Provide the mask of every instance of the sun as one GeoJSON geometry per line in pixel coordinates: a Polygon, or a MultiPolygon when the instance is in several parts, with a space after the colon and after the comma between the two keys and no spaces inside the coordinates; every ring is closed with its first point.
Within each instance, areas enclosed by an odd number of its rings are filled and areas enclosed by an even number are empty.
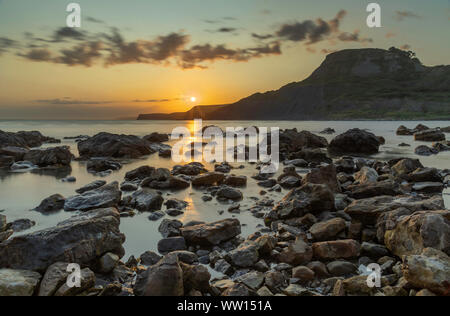
{"type": "Polygon", "coordinates": [[[190,100],[193,104],[194,103],[197,101],[197,98],[195,97],[191,97],[190,100]]]}

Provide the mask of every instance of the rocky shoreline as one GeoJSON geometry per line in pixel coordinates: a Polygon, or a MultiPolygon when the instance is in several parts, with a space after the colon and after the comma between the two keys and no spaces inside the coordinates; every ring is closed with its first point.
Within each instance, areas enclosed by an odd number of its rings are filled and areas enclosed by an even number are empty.
{"type": "MultiPolygon", "coordinates": [[[[56,211],[73,212],[73,217],[47,229],[14,237],[14,232],[25,230],[35,224],[25,220],[8,223],[6,217],[0,213],[0,295],[83,296],[317,296],[450,296],[450,211],[445,209],[442,192],[450,183],[450,171],[426,167],[417,159],[401,157],[387,161],[368,158],[379,151],[385,140],[367,131],[354,128],[328,142],[326,138],[294,129],[280,132],[280,157],[284,164],[281,175],[260,173],[263,163],[236,167],[226,163],[216,164],[213,171],[198,163],[176,166],[172,170],[145,165],[127,172],[122,183],[99,180],[80,187],[72,197],[55,194],[42,201],[33,211],[48,215],[56,211]],[[139,213],[148,213],[149,220],[160,222],[158,231],[162,235],[157,248],[123,261],[125,236],[120,230],[121,219],[139,213]],[[210,223],[196,222],[183,223],[175,218],[185,212],[188,202],[163,196],[163,192],[185,190],[191,186],[201,191],[205,202],[215,200],[228,203],[227,218],[210,223]],[[249,178],[238,173],[241,168],[256,168],[254,178],[261,194],[247,210],[241,204],[249,178]],[[244,239],[242,235],[240,212],[249,212],[260,222],[259,229],[244,239]],[[81,287],[70,288],[65,284],[69,274],[67,267],[71,262],[81,265],[81,287]],[[378,264],[381,274],[380,287],[368,287],[367,282],[371,264],[378,264]],[[281,192],[289,191],[280,201],[267,198],[268,192],[281,192]],[[308,169],[308,174],[301,175],[299,169],[308,169]]],[[[94,136],[76,136],[79,156],[75,158],[67,146],[36,149],[46,143],[56,144],[60,142],[36,132],[9,133],[0,131],[0,167],[12,171],[63,172],[65,181],[77,181],[70,177],[72,160],[85,161],[88,172],[105,177],[122,168],[129,160],[156,154],[163,158],[170,158],[171,147],[164,143],[169,140],[167,135],[155,133],[142,137],[101,133],[94,136]]],[[[450,150],[446,135],[448,128],[431,129],[421,125],[412,130],[401,126],[396,134],[414,136],[415,140],[434,142],[430,150],[450,150]]],[[[335,132],[330,128],[322,133],[331,135],[335,132]]],[[[425,151],[416,149],[418,156],[425,151]]]]}

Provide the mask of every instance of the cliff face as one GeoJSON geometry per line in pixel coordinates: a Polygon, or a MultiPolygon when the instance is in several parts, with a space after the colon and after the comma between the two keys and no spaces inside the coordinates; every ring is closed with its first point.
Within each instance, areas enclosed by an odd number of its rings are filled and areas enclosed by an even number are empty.
{"type": "Polygon", "coordinates": [[[345,50],[328,55],[323,63],[310,77],[303,81],[289,84],[276,91],[255,94],[233,104],[221,106],[197,107],[185,113],[143,116],[151,119],[187,119],[200,118],[212,120],[314,120],[337,119],[430,119],[435,118],[450,119],[450,66],[426,67],[411,53],[395,49],[386,50],[378,49],[356,49],[354,50],[345,50]]]}

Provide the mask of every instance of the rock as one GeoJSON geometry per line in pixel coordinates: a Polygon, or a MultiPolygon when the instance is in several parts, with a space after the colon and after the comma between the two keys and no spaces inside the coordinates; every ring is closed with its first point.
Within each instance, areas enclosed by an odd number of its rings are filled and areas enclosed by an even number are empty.
{"type": "Polygon", "coordinates": [[[160,210],[164,201],[163,197],[155,190],[147,189],[142,189],[133,193],[132,196],[131,206],[142,212],[149,212],[156,211],[160,210]]]}
{"type": "Polygon", "coordinates": [[[64,197],[58,194],[55,194],[43,200],[38,207],[35,208],[34,211],[45,213],[53,212],[61,210],[64,208],[65,201],[64,197]]]}
{"type": "Polygon", "coordinates": [[[387,247],[392,253],[399,257],[407,255],[418,255],[426,248],[434,248],[450,255],[450,211],[443,210],[441,211],[427,211],[417,212],[408,216],[401,217],[393,229],[386,231],[384,240],[387,247]]]}
{"type": "Polygon", "coordinates": [[[296,159],[292,160],[287,160],[282,164],[289,166],[291,165],[300,168],[304,168],[308,167],[308,162],[302,159],[296,159]]]}
{"type": "Polygon", "coordinates": [[[201,265],[197,265],[181,264],[183,272],[183,281],[185,292],[189,292],[195,290],[202,292],[206,292],[204,293],[210,292],[210,281],[211,275],[206,267],[201,265]]]}
{"type": "Polygon", "coordinates": [[[152,167],[148,166],[142,166],[138,168],[133,170],[126,173],[125,178],[126,181],[140,180],[144,180],[144,179],[152,176],[156,169],[152,167]]]}
{"type": "Polygon", "coordinates": [[[283,198],[275,207],[273,212],[276,217],[275,219],[285,219],[303,216],[310,213],[317,213],[325,211],[335,211],[335,200],[333,192],[325,185],[311,184],[306,184],[300,188],[294,189],[283,198]]]}
{"type": "Polygon", "coordinates": [[[317,293],[315,293],[297,284],[290,284],[287,288],[283,290],[283,293],[288,296],[294,297],[303,296],[318,296],[317,293]]]}
{"type": "Polygon", "coordinates": [[[111,253],[107,253],[101,257],[99,261],[99,272],[102,274],[108,274],[112,272],[115,268],[119,262],[120,258],[115,254],[111,253]]]}
{"type": "Polygon", "coordinates": [[[188,202],[176,199],[169,199],[163,204],[169,209],[175,209],[182,210],[186,208],[189,204],[188,202]]]}
{"type": "Polygon", "coordinates": [[[75,191],[79,194],[83,194],[83,193],[97,189],[105,185],[107,182],[103,180],[97,180],[78,189],[75,191]]]}
{"type": "Polygon", "coordinates": [[[379,176],[376,170],[373,169],[365,166],[357,173],[354,176],[355,181],[358,181],[360,184],[373,183],[377,182],[379,176]]]}
{"type": "Polygon", "coordinates": [[[356,272],[357,268],[355,265],[350,262],[346,261],[334,261],[327,264],[327,269],[332,276],[344,276],[353,274],[356,272]]]}
{"type": "Polygon", "coordinates": [[[402,147],[411,147],[411,145],[406,143],[401,143],[397,146],[402,147]]]}
{"type": "Polygon", "coordinates": [[[359,256],[360,252],[360,245],[357,241],[353,240],[337,240],[339,241],[318,242],[313,244],[312,246],[314,254],[314,258],[321,260],[330,260],[341,259],[354,258],[359,256]]]}
{"type": "Polygon", "coordinates": [[[437,142],[432,144],[432,149],[437,151],[439,152],[450,151],[450,141],[445,141],[447,142],[437,142]]]}
{"type": "Polygon", "coordinates": [[[174,220],[164,219],[161,223],[158,229],[158,230],[162,235],[164,238],[180,236],[181,235],[181,231],[180,230],[183,226],[183,225],[180,221],[176,220],[174,220]]]}
{"type": "Polygon", "coordinates": [[[174,175],[180,175],[195,176],[199,175],[203,173],[207,173],[208,172],[202,164],[197,162],[192,162],[192,163],[182,166],[175,166],[172,171],[173,176],[174,175]]]}
{"type": "Polygon", "coordinates": [[[414,135],[415,131],[416,130],[409,129],[406,127],[402,125],[397,130],[396,134],[400,136],[410,136],[414,135]]]}
{"type": "Polygon", "coordinates": [[[36,225],[36,222],[32,221],[28,219],[20,219],[18,220],[13,221],[15,222],[10,223],[9,228],[13,230],[16,233],[25,231],[31,228],[36,225]]]}
{"type": "Polygon", "coordinates": [[[294,268],[293,267],[292,276],[294,278],[299,279],[303,283],[314,280],[315,276],[315,272],[307,267],[305,266],[299,266],[294,268]]]}
{"type": "Polygon", "coordinates": [[[310,229],[311,234],[316,241],[325,241],[334,239],[339,234],[346,229],[346,223],[344,219],[339,218],[335,218],[330,220],[314,224],[310,229]]]}
{"type": "Polygon", "coordinates": [[[207,186],[220,185],[223,181],[225,179],[225,175],[222,173],[215,172],[212,172],[200,175],[199,175],[193,178],[192,183],[193,186],[207,186]]]}
{"type": "Polygon", "coordinates": [[[380,141],[374,134],[358,129],[351,129],[345,133],[340,135],[333,139],[328,148],[330,152],[338,154],[374,154],[379,152],[380,141]]]}
{"type": "Polygon", "coordinates": [[[215,172],[228,173],[230,173],[232,168],[233,167],[226,162],[223,162],[223,163],[215,165],[215,172]]]}
{"type": "Polygon", "coordinates": [[[138,276],[136,283],[133,290],[135,295],[140,296],[184,296],[183,272],[179,264],[178,258],[176,254],[168,254],[155,265],[151,266],[147,271],[138,276]]]}
{"type": "Polygon", "coordinates": [[[243,199],[243,195],[242,192],[234,188],[227,186],[223,186],[217,191],[216,195],[218,199],[231,200],[237,201],[243,199]]]}
{"type": "Polygon", "coordinates": [[[61,182],[70,183],[74,183],[78,180],[74,177],[66,177],[65,179],[64,177],[61,181],[61,182]]]}
{"type": "Polygon", "coordinates": [[[87,158],[94,157],[130,158],[137,158],[154,153],[150,148],[148,142],[137,137],[138,136],[119,135],[102,132],[86,140],[78,142],[78,149],[81,157],[87,158]]]}
{"type": "Polygon", "coordinates": [[[166,254],[174,251],[181,250],[185,250],[187,249],[185,239],[182,237],[168,237],[170,238],[165,238],[159,241],[158,244],[158,251],[162,254],[166,254]]]}
{"type": "Polygon", "coordinates": [[[26,148],[24,149],[35,147],[39,147],[46,143],[57,143],[59,140],[49,137],[43,136],[40,132],[36,131],[21,131],[17,133],[6,132],[0,131],[0,144],[5,147],[11,146],[15,147],[26,148]]]}
{"type": "Polygon", "coordinates": [[[224,184],[232,187],[245,187],[247,184],[247,177],[245,176],[240,176],[230,175],[226,177],[224,181],[224,184]]]}
{"type": "Polygon", "coordinates": [[[186,240],[188,244],[209,246],[212,245],[217,245],[223,242],[231,239],[237,236],[241,233],[241,226],[239,220],[235,219],[227,219],[208,224],[203,224],[187,227],[180,228],[182,235],[186,240]]]}
{"type": "Polygon", "coordinates": [[[222,296],[235,297],[248,297],[250,294],[248,288],[241,284],[235,284],[233,285],[222,293],[222,296]]]}
{"type": "Polygon", "coordinates": [[[70,197],[65,201],[64,208],[65,211],[88,211],[94,209],[104,208],[117,206],[121,199],[122,194],[120,190],[117,182],[113,182],[94,190],[88,191],[80,195],[70,197]]]}
{"type": "Polygon", "coordinates": [[[368,286],[367,281],[368,277],[364,275],[360,276],[356,276],[336,283],[335,292],[337,287],[342,286],[342,290],[344,294],[351,295],[360,295],[358,296],[367,295],[372,295],[376,292],[376,288],[372,288],[368,286]]]}
{"type": "MultiPolygon", "coordinates": [[[[267,180],[266,180],[258,182],[258,185],[264,188],[271,188],[275,186],[276,184],[277,186],[277,181],[274,179],[269,179],[267,180]]],[[[297,177],[296,180],[297,181],[298,181],[297,177]]]]}
{"type": "Polygon", "coordinates": [[[330,165],[316,169],[314,169],[304,177],[303,184],[311,183],[314,184],[322,184],[326,185],[334,192],[341,192],[341,187],[337,179],[336,168],[334,164],[330,164],[330,165]]]}
{"type": "Polygon", "coordinates": [[[214,270],[226,275],[231,274],[233,270],[232,266],[226,261],[224,259],[220,259],[216,261],[214,265],[214,270]]]}
{"type": "Polygon", "coordinates": [[[351,190],[351,197],[358,199],[365,199],[373,197],[382,196],[395,196],[400,195],[403,193],[401,189],[399,184],[395,181],[389,180],[384,181],[355,185],[349,186],[348,189],[351,190]]]}
{"type": "Polygon", "coordinates": [[[24,159],[26,161],[28,161],[37,166],[41,168],[48,167],[53,167],[57,168],[64,167],[69,167],[72,159],[72,155],[68,146],[63,146],[59,147],[50,148],[39,150],[31,150],[25,154],[24,159]]]}
{"type": "Polygon", "coordinates": [[[250,272],[245,274],[241,276],[236,281],[240,282],[246,286],[250,289],[254,291],[257,291],[264,283],[264,278],[265,280],[264,274],[256,271],[252,271],[250,272]]]}
{"type": "Polygon", "coordinates": [[[7,228],[7,219],[5,215],[1,215],[0,213],[0,232],[4,232],[7,228]]]}
{"type": "Polygon", "coordinates": [[[30,150],[24,148],[11,146],[6,146],[4,147],[0,147],[0,156],[9,157],[11,157],[13,162],[18,161],[23,161],[24,159],[25,154],[30,150]]]}
{"type": "Polygon", "coordinates": [[[331,128],[327,128],[325,129],[321,132],[320,133],[320,134],[324,134],[331,135],[336,133],[337,132],[333,129],[331,128]]]}
{"type": "Polygon", "coordinates": [[[120,186],[120,190],[126,192],[133,192],[138,190],[138,185],[135,184],[131,182],[122,182],[120,186]]]}
{"type": "Polygon", "coordinates": [[[53,296],[60,287],[67,282],[67,279],[71,272],[67,271],[69,266],[69,263],[57,262],[48,267],[45,273],[40,285],[38,296],[53,296]]]}
{"type": "Polygon", "coordinates": [[[0,296],[4,297],[21,296],[31,296],[34,294],[35,290],[41,279],[41,275],[38,273],[30,271],[18,270],[4,269],[0,269],[0,296]]]}
{"type": "Polygon", "coordinates": [[[13,171],[23,171],[32,170],[38,168],[38,167],[34,165],[30,162],[26,161],[20,161],[22,162],[17,162],[11,165],[10,168],[13,171]]]}
{"type": "Polygon", "coordinates": [[[280,143],[282,146],[285,145],[288,147],[288,152],[295,152],[301,150],[306,147],[307,148],[326,148],[328,145],[328,141],[323,137],[318,136],[306,131],[297,132],[297,129],[288,130],[281,131],[280,136],[280,143]]]}
{"type": "Polygon", "coordinates": [[[444,190],[444,186],[442,182],[421,182],[419,183],[415,183],[412,188],[412,190],[418,192],[428,194],[436,193],[440,193],[444,190]]]}
{"type": "Polygon", "coordinates": [[[419,168],[424,168],[424,167],[420,162],[418,159],[411,159],[407,158],[409,159],[402,159],[394,164],[392,167],[392,171],[394,175],[399,176],[408,175],[408,174],[413,172],[419,168]]]}
{"type": "Polygon", "coordinates": [[[189,265],[192,264],[198,263],[198,256],[194,253],[189,251],[181,250],[171,252],[177,255],[180,262],[184,263],[189,265]]]}
{"type": "Polygon", "coordinates": [[[386,247],[382,245],[365,242],[363,242],[361,246],[361,254],[362,256],[366,256],[373,259],[378,259],[389,255],[389,251],[386,247]]]}
{"type": "Polygon", "coordinates": [[[328,272],[327,268],[325,264],[319,261],[313,261],[308,264],[307,267],[313,271],[314,271],[315,275],[320,278],[326,278],[330,276],[328,272]]]}
{"type": "Polygon", "coordinates": [[[11,239],[0,244],[0,268],[6,268],[30,270],[43,272],[53,263],[64,261],[88,266],[95,263],[99,254],[110,252],[114,253],[121,257],[123,256],[124,252],[122,245],[125,240],[125,236],[121,234],[119,229],[120,221],[120,216],[117,210],[113,208],[94,210],[78,215],[58,224],[57,226],[11,239]]]}
{"type": "Polygon", "coordinates": [[[422,146],[418,146],[415,150],[415,154],[422,156],[430,156],[436,154],[437,154],[440,152],[437,150],[424,145],[420,145],[422,146]]]}
{"type": "Polygon", "coordinates": [[[0,243],[9,239],[14,233],[14,231],[12,230],[6,230],[2,232],[0,232],[0,243]]]}
{"type": "Polygon", "coordinates": [[[256,245],[252,243],[244,243],[237,248],[233,250],[229,253],[231,263],[235,266],[244,268],[251,267],[258,262],[259,258],[258,249],[256,245]]]}
{"type": "Polygon", "coordinates": [[[150,176],[146,178],[141,182],[141,186],[150,188],[155,189],[163,190],[170,189],[178,190],[179,189],[184,189],[190,187],[190,183],[182,178],[171,176],[169,169],[159,168],[154,171],[150,176]]]}
{"type": "Polygon", "coordinates": [[[418,169],[408,175],[408,180],[412,182],[441,182],[442,184],[442,178],[439,172],[436,168],[418,168],[418,169]]]}
{"type": "Polygon", "coordinates": [[[431,248],[427,248],[419,255],[408,255],[403,258],[403,273],[405,278],[413,287],[421,289],[426,289],[436,294],[448,296],[450,292],[450,286],[449,282],[450,278],[450,260],[449,256],[442,252],[431,248]]]}
{"type": "Polygon", "coordinates": [[[156,253],[151,251],[148,251],[146,252],[140,256],[140,263],[145,266],[152,266],[158,263],[162,258],[162,256],[160,256],[156,253]]]}
{"type": "Polygon", "coordinates": [[[111,160],[103,159],[91,159],[87,164],[87,171],[94,174],[103,172],[108,171],[115,171],[119,170],[123,167],[122,166],[119,162],[111,160]]]}
{"type": "Polygon", "coordinates": [[[169,135],[165,134],[162,134],[155,132],[151,134],[143,137],[143,139],[151,143],[161,143],[169,141],[169,135]]]}
{"type": "Polygon", "coordinates": [[[0,168],[10,168],[14,163],[15,162],[14,157],[8,156],[0,156],[0,168]]]}
{"type": "Polygon", "coordinates": [[[416,141],[420,141],[433,142],[445,141],[446,138],[444,133],[439,129],[428,129],[414,134],[414,138],[416,141]]]}
{"type": "Polygon", "coordinates": [[[313,251],[311,247],[300,238],[298,238],[281,252],[278,257],[279,261],[285,263],[290,264],[296,266],[300,265],[304,265],[308,263],[312,260],[313,255],[313,251]]]}
{"type": "Polygon", "coordinates": [[[66,283],[61,286],[55,293],[54,296],[75,296],[82,293],[87,290],[91,288],[95,285],[96,278],[94,273],[90,270],[90,269],[86,268],[82,270],[81,271],[80,287],[69,287],[66,283]]]}

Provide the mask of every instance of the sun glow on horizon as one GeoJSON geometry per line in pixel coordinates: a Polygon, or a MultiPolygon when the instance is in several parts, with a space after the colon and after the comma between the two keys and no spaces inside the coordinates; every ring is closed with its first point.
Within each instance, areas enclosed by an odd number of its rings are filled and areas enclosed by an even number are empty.
{"type": "Polygon", "coordinates": [[[191,97],[190,100],[193,104],[194,103],[197,101],[197,98],[195,97],[191,97]]]}

